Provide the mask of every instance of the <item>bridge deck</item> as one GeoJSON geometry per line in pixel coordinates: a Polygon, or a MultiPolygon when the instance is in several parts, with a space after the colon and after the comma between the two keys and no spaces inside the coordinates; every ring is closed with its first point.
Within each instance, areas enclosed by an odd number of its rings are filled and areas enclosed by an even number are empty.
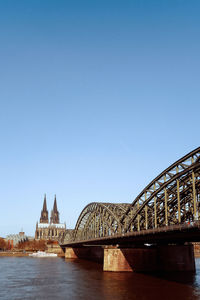
{"type": "Polygon", "coordinates": [[[124,234],[104,237],[86,240],[76,241],[70,241],[67,243],[61,245],[61,247],[79,247],[100,245],[102,246],[107,245],[111,245],[130,246],[128,247],[135,246],[145,244],[163,244],[174,243],[176,244],[188,242],[196,242],[200,241],[200,221],[196,221],[191,224],[184,224],[169,226],[158,228],[152,229],[142,230],[138,232],[131,232],[124,234]]]}

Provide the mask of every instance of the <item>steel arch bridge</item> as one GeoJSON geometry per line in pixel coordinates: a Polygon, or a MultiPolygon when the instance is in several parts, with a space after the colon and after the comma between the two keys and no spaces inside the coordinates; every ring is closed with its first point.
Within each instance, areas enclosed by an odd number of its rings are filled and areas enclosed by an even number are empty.
{"type": "Polygon", "coordinates": [[[75,227],[74,234],[74,239],[79,239],[83,240],[86,239],[90,239],[113,235],[121,233],[122,231],[121,217],[125,214],[130,205],[125,203],[120,204],[108,203],[98,203],[94,202],[89,204],[84,208],[79,217],[75,227]]]}
{"type": "MultiPolygon", "coordinates": [[[[167,226],[168,228],[178,225],[191,223],[200,220],[200,147],[199,147],[183,157],[166,169],[145,187],[141,193],[136,197],[132,204],[124,203],[91,203],[86,206],[81,213],[78,219],[73,233],[70,239],[72,243],[80,241],[93,240],[108,237],[122,236],[126,234],[143,232],[150,229],[159,230],[167,226]]],[[[69,242],[64,239],[62,244],[69,242]]]]}

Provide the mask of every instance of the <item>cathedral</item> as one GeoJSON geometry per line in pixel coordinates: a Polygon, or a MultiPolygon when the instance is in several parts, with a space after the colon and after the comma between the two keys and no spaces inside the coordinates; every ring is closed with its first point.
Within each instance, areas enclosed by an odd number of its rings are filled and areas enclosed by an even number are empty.
{"type": "Polygon", "coordinates": [[[62,238],[66,231],[66,224],[62,223],[60,223],[59,214],[57,207],[56,195],[55,194],[53,209],[51,212],[50,223],[49,220],[47,206],[46,200],[46,196],[45,194],[44,199],[43,208],[41,212],[40,222],[36,224],[35,239],[37,240],[42,239],[49,240],[47,239],[54,240],[58,240],[62,238]]]}

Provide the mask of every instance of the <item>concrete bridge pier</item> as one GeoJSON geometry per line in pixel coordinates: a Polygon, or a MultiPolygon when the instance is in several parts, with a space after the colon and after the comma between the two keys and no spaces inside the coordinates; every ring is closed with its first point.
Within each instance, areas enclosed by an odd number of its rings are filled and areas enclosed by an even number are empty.
{"type": "Polygon", "coordinates": [[[158,247],[158,261],[161,271],[190,271],[195,272],[195,265],[194,248],[192,244],[187,244],[189,245],[174,245],[162,246],[158,247]]]}
{"type": "Polygon", "coordinates": [[[65,258],[68,259],[76,259],[76,258],[89,260],[98,262],[103,264],[103,271],[124,272],[152,272],[161,271],[165,272],[176,271],[195,271],[195,263],[194,256],[193,245],[166,245],[164,246],[158,246],[154,248],[149,247],[141,248],[118,248],[110,246],[101,247],[95,246],[91,247],[73,248],[67,247],[65,250],[65,258]]]}
{"type": "Polygon", "coordinates": [[[164,246],[158,246],[155,248],[124,248],[118,249],[108,248],[104,249],[104,263],[103,267],[104,271],[118,271],[139,272],[153,272],[160,271],[164,272],[179,271],[195,271],[195,263],[194,256],[193,245],[168,245],[164,246]]]}
{"type": "Polygon", "coordinates": [[[88,246],[90,247],[84,247],[76,248],[66,247],[65,250],[65,258],[68,259],[78,259],[76,258],[83,259],[97,262],[103,264],[104,250],[102,247],[92,246],[88,246]]]}
{"type": "Polygon", "coordinates": [[[157,270],[157,264],[156,249],[146,249],[140,248],[136,249],[132,248],[112,248],[106,247],[104,250],[104,259],[103,270],[106,271],[123,272],[121,271],[132,272],[143,272],[152,271],[152,272],[157,270]]]}

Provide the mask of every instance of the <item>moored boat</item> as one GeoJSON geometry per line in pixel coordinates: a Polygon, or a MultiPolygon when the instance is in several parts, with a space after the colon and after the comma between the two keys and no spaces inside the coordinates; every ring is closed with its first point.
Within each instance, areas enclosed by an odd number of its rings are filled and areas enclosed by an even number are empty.
{"type": "Polygon", "coordinates": [[[46,257],[57,257],[57,254],[53,253],[47,253],[43,251],[39,251],[34,253],[29,254],[29,256],[34,257],[38,257],[40,258],[43,257],[41,258],[46,257]]]}

